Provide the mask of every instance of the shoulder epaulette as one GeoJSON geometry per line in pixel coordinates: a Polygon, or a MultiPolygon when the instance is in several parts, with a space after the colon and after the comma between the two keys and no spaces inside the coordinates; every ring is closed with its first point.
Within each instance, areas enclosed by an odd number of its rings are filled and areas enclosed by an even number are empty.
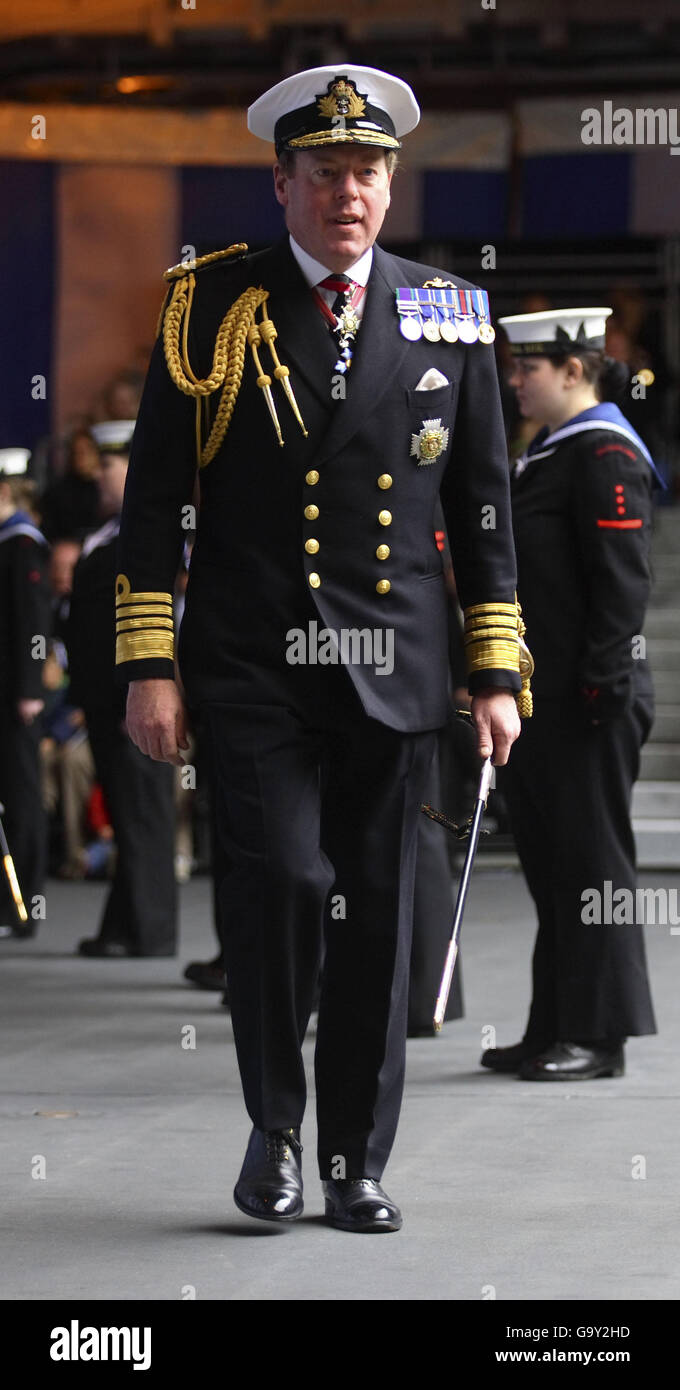
{"type": "Polygon", "coordinates": [[[210,253],[190,261],[183,261],[167,269],[164,273],[164,279],[168,281],[175,280],[224,259],[239,256],[244,256],[248,251],[248,245],[244,243],[236,243],[227,248],[210,253]]]}

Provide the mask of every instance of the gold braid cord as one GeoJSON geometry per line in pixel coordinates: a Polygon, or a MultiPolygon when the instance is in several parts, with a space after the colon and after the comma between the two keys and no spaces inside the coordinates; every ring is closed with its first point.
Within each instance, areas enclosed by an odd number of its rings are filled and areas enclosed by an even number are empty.
{"type": "MultiPolygon", "coordinates": [[[[262,390],[281,446],[283,439],[271,390],[272,378],[263,369],[258,350],[263,345],[268,346],[274,367],[274,378],[280,382],[303,433],[307,435],[289,380],[289,368],[280,362],[274,345],[276,330],[265,306],[270,293],[262,288],[249,287],[234,302],[220,325],[215,342],[211,372],[203,379],[196,378],[188,358],[188,329],[196,281],[192,269],[177,279],[163,318],[162,330],[165,355],[170,375],[178,389],[196,399],[196,432],[198,467],[204,467],[213,460],[223,441],[230,424],[244,369],[246,345],[250,346],[257,371],[257,384],[262,390]],[[212,394],[222,388],[215,419],[204,446],[201,441],[201,399],[212,394]],[[263,312],[260,322],[255,321],[259,309],[263,312]]],[[[226,254],[222,251],[195,262],[196,267],[226,254]]]]}
{"type": "Polygon", "coordinates": [[[499,602],[475,605],[465,609],[464,639],[468,669],[468,674],[490,669],[508,670],[518,672],[521,678],[521,691],[515,696],[519,715],[523,718],[531,717],[533,706],[530,681],[534,668],[533,659],[523,639],[526,629],[519,604],[516,600],[513,604],[499,602]]]}

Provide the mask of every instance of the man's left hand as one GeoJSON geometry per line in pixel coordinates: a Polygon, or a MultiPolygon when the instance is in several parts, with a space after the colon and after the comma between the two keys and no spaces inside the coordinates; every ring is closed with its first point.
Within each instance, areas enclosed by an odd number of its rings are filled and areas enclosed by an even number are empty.
{"type": "Polygon", "coordinates": [[[519,736],[521,728],[514,695],[509,689],[489,687],[481,690],[473,696],[471,706],[472,716],[477,735],[479,755],[484,758],[492,755],[493,766],[501,766],[507,763],[512,744],[519,736]]]}

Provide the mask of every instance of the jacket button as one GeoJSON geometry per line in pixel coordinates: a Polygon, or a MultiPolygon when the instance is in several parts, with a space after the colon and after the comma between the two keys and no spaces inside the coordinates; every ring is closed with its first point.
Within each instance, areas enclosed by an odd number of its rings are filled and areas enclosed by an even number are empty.
{"type": "Polygon", "coordinates": [[[319,509],[315,504],[310,504],[304,508],[304,515],[307,520],[312,521],[317,519],[319,515],[319,509]]]}
{"type": "Polygon", "coordinates": [[[377,480],[379,488],[386,490],[391,488],[393,481],[392,476],[387,473],[383,473],[377,480]]]}
{"type": "Polygon", "coordinates": [[[379,523],[383,526],[389,526],[392,522],[392,513],[388,510],[381,510],[378,516],[379,523]]]}
{"type": "Polygon", "coordinates": [[[310,486],[316,485],[319,480],[319,472],[316,470],[311,470],[307,472],[305,479],[306,483],[310,486]]]}
{"type": "Polygon", "coordinates": [[[376,550],[376,556],[379,560],[383,561],[389,557],[390,553],[390,547],[385,544],[380,544],[376,550]]]}
{"type": "Polygon", "coordinates": [[[321,579],[317,572],[313,572],[309,574],[308,578],[310,586],[315,589],[321,586],[321,579]]]}
{"type": "Polygon", "coordinates": [[[389,580],[383,579],[376,584],[376,590],[378,594],[383,595],[388,594],[391,588],[391,584],[389,580]]]}
{"type": "Polygon", "coordinates": [[[305,541],[305,551],[309,554],[316,554],[320,548],[318,540],[311,538],[305,541]]]}

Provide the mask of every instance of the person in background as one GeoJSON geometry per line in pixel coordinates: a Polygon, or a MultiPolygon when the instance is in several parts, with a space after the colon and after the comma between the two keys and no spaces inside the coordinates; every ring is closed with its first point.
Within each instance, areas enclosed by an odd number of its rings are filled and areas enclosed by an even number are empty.
{"type": "Polygon", "coordinates": [[[41,793],[39,749],[41,712],[44,706],[43,669],[51,627],[51,617],[47,573],[47,541],[31,517],[17,502],[26,493],[24,488],[30,455],[28,449],[0,449],[0,803],[4,804],[3,823],[29,919],[28,924],[19,923],[4,871],[0,871],[0,938],[33,936],[43,915],[35,899],[43,896],[47,849],[47,824],[41,793]]]}
{"type": "Polygon", "coordinates": [[[97,483],[100,469],[99,451],[89,429],[81,428],[73,434],[70,444],[66,473],[49,484],[41,500],[42,522],[44,532],[50,541],[64,537],[83,537],[97,526],[99,518],[99,495],[97,483]]]}
{"type": "Polygon", "coordinates": [[[98,781],[102,787],[113,826],[117,849],[116,868],[97,937],[80,941],[79,954],[90,957],[171,956],[177,951],[177,897],[174,872],[174,844],[175,826],[172,767],[146,759],[129,739],[124,720],[125,698],[115,683],[115,619],[111,595],[116,573],[116,546],[133,422],[117,421],[93,425],[93,435],[101,451],[99,490],[104,525],[86,540],[75,570],[67,634],[72,697],[84,710],[98,781]]]}
{"type": "Polygon", "coordinates": [[[586,908],[594,893],[606,900],[606,889],[635,891],[636,875],[630,801],[643,745],[654,719],[651,676],[639,645],[650,587],[649,553],[655,468],[648,451],[613,400],[628,378],[627,369],[604,357],[606,308],[579,308],[502,318],[514,358],[513,381],[522,414],[543,423],[525,455],[516,463],[512,483],[513,523],[518,566],[518,590],[535,660],[534,712],[498,781],[506,797],[520,860],[537,910],[538,928],[533,959],[533,994],[527,1026],[520,1044],[484,1051],[481,1064],[496,1071],[513,1071],[526,1081],[582,1081],[623,1074],[625,1037],[656,1032],[641,924],[596,919],[586,908]]]}

